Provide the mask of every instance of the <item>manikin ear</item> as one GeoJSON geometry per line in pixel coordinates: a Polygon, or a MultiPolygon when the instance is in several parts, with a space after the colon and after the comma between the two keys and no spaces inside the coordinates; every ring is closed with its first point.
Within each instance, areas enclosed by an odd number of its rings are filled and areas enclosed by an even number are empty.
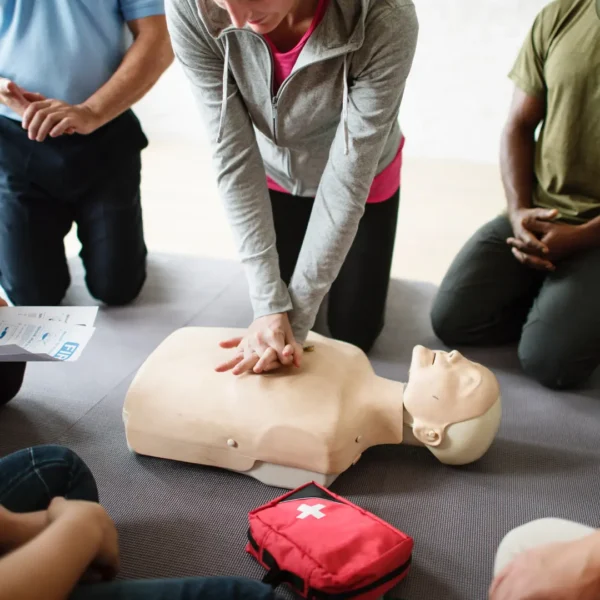
{"type": "Polygon", "coordinates": [[[415,438],[425,445],[430,446],[439,446],[442,442],[444,438],[444,430],[442,427],[425,425],[416,421],[413,423],[412,430],[415,438]]]}

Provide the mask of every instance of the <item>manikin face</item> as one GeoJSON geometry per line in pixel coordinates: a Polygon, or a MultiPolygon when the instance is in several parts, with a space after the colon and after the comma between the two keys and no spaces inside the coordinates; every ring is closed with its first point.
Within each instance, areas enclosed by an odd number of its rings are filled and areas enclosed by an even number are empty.
{"type": "Polygon", "coordinates": [[[227,11],[234,26],[241,29],[247,25],[254,31],[262,35],[267,34],[276,29],[286,16],[295,10],[299,0],[213,0],[219,7],[227,11]]]}
{"type": "Polygon", "coordinates": [[[451,424],[463,422],[481,416],[491,409],[498,399],[500,394],[499,385],[493,373],[483,366],[468,360],[457,351],[448,352],[434,351],[417,345],[413,351],[413,355],[408,381],[404,395],[404,407],[412,417],[413,433],[422,443],[434,446],[439,445],[443,438],[445,429],[451,424]]]}

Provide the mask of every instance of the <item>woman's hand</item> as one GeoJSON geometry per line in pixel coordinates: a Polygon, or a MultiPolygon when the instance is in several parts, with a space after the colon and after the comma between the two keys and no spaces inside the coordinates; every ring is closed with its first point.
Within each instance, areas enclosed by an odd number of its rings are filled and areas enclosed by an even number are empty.
{"type": "Polygon", "coordinates": [[[300,367],[303,351],[301,345],[296,342],[287,313],[279,313],[257,318],[249,328],[245,336],[226,340],[220,343],[221,348],[238,348],[235,357],[217,366],[215,371],[222,372],[231,370],[235,376],[248,371],[259,373],[271,371],[282,366],[288,366],[292,364],[296,367],[300,367]]]}
{"type": "Polygon", "coordinates": [[[87,526],[97,531],[99,543],[96,555],[90,567],[101,576],[103,580],[113,579],[119,571],[119,557],[118,534],[113,521],[102,506],[94,502],[78,501],[58,497],[53,499],[48,508],[47,515],[49,524],[58,520],[68,520],[74,523],[80,523],[84,531],[87,526]]]}

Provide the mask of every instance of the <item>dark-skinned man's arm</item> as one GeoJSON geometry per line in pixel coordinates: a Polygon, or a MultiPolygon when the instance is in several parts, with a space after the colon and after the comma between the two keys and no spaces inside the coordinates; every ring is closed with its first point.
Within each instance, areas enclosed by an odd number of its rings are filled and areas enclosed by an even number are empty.
{"type": "Polygon", "coordinates": [[[555,267],[542,256],[548,252],[546,247],[530,228],[532,221],[554,219],[557,215],[556,211],[536,208],[532,208],[532,202],[535,179],[534,163],[535,157],[535,131],[545,117],[546,104],[543,98],[529,95],[516,86],[507,121],[501,139],[500,163],[502,180],[506,198],[508,214],[513,228],[514,238],[510,238],[509,242],[513,247],[513,252],[517,258],[530,266],[551,270],[555,267]]]}
{"type": "Polygon", "coordinates": [[[545,101],[540,97],[529,95],[517,87],[515,91],[508,119],[502,135],[500,163],[503,184],[507,202],[508,215],[515,235],[506,241],[512,246],[512,251],[517,260],[526,265],[544,271],[553,271],[556,267],[556,262],[571,255],[600,246],[600,216],[582,225],[571,225],[559,222],[553,222],[558,215],[558,211],[532,207],[533,192],[535,181],[535,132],[538,126],[545,118],[545,101]]]}
{"type": "Polygon", "coordinates": [[[578,227],[581,231],[583,246],[587,248],[596,248],[600,247],[600,216],[599,216],[578,227]]]}

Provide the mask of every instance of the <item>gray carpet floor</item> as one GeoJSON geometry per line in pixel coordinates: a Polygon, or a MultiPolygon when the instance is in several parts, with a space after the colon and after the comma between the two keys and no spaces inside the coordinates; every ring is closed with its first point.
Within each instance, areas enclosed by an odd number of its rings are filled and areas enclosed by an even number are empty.
{"type": "MultiPolygon", "coordinates": [[[[122,577],[135,578],[231,574],[259,578],[263,572],[244,551],[248,511],[282,493],[246,477],[214,469],[138,457],[127,451],[120,411],[129,382],[146,357],[169,333],[182,326],[245,326],[251,315],[244,277],[238,265],[222,261],[160,255],[152,257],[147,285],[136,304],[120,309],[100,309],[97,330],[81,359],[74,363],[34,363],[29,366],[24,387],[16,399],[0,411],[0,456],[32,444],[61,443],[78,452],[97,476],[102,501],[119,526],[123,560],[122,577]]],[[[388,596],[408,600],[484,600],[497,544],[509,529],[536,518],[551,516],[576,520],[594,526],[600,525],[600,381],[577,393],[552,393],[523,377],[513,348],[467,350],[466,355],[491,367],[500,381],[504,400],[503,422],[497,439],[485,457],[475,465],[453,469],[439,464],[427,450],[399,446],[370,449],[356,466],[339,478],[331,489],[415,537],[414,566],[405,581],[388,596]]],[[[428,312],[435,290],[431,285],[394,280],[390,290],[387,325],[371,357],[377,373],[405,382],[413,345],[417,343],[439,348],[429,325],[428,312]]],[[[86,292],[80,267],[76,260],[72,269],[74,283],[64,304],[94,304],[86,292]]]]}

